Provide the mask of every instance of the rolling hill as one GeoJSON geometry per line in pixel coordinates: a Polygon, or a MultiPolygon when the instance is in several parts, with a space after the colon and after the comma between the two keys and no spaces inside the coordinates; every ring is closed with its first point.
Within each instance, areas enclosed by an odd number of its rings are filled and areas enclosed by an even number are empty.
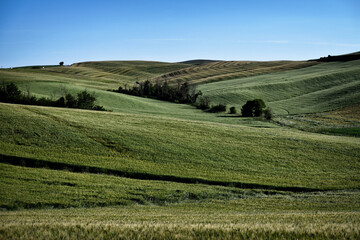
{"type": "Polygon", "coordinates": [[[209,61],[204,64],[194,66],[168,73],[152,79],[152,81],[160,80],[161,81],[167,80],[171,84],[175,84],[179,81],[184,82],[188,82],[192,85],[197,85],[205,83],[222,81],[236,78],[259,75],[269,73],[280,72],[288,70],[301,68],[317,64],[316,62],[299,62],[285,61],[261,62],[227,61],[219,61],[209,62],[209,61]]]}
{"type": "Polygon", "coordinates": [[[328,111],[336,109],[360,102],[360,60],[355,61],[341,62],[323,63],[304,68],[250,77],[236,78],[224,81],[204,84],[197,87],[215,103],[224,103],[240,107],[249,99],[261,98],[272,108],[275,113],[284,115],[289,114],[312,113],[328,111]]]}
{"type": "Polygon", "coordinates": [[[194,60],[181,63],[167,63],[136,61],[92,62],[77,63],[67,67],[43,66],[0,70],[0,80],[17,83],[23,91],[39,97],[60,97],[63,91],[74,94],[85,89],[95,93],[98,104],[111,111],[106,112],[75,109],[0,103],[0,237],[5,239],[20,236],[27,238],[46,239],[50,237],[61,239],[85,238],[89,239],[101,236],[105,239],[119,238],[176,239],[179,235],[191,238],[206,236],[228,239],[239,237],[256,239],[281,238],[314,239],[359,238],[360,220],[360,153],[358,104],[360,100],[360,60],[341,62],[237,62],[194,60]],[[207,95],[213,104],[225,103],[238,109],[249,99],[262,98],[277,116],[271,122],[262,118],[246,118],[226,113],[208,113],[189,105],[168,102],[105,91],[148,78],[152,81],[167,79],[172,84],[186,80],[207,95]]]}
{"type": "Polygon", "coordinates": [[[31,82],[43,82],[67,84],[71,84],[79,86],[95,88],[104,90],[118,88],[121,84],[123,87],[126,83],[130,87],[137,81],[144,80],[163,74],[190,66],[189,64],[181,63],[172,63],[137,61],[105,61],[101,62],[90,62],[76,63],[69,66],[43,66],[25,67],[10,69],[0,69],[0,81],[13,81],[25,84],[31,82]]]}

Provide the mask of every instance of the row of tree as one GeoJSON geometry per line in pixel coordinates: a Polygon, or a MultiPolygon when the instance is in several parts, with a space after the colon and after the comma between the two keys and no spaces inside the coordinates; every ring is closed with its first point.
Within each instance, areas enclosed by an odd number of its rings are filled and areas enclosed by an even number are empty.
{"type": "Polygon", "coordinates": [[[160,81],[156,81],[154,84],[148,80],[144,81],[138,82],[131,88],[128,89],[126,85],[124,89],[121,85],[117,90],[113,90],[111,91],[127,94],[143,97],[153,98],[178,103],[195,104],[198,97],[202,95],[201,91],[196,92],[194,87],[190,86],[187,82],[181,83],[179,81],[176,87],[170,86],[166,80],[161,83],[160,81]]]}
{"type": "MultiPolygon", "coordinates": [[[[210,105],[210,100],[207,96],[203,96],[202,91],[196,91],[194,87],[188,84],[188,82],[178,82],[177,87],[170,86],[166,80],[161,83],[160,81],[156,81],[154,84],[148,80],[144,81],[138,82],[131,88],[124,87],[124,88],[120,86],[118,89],[110,91],[116,92],[143,97],[153,98],[161,100],[169,101],[179,103],[184,103],[193,105],[202,110],[213,113],[218,112],[225,112],[228,107],[224,104],[210,105]]],[[[248,100],[245,105],[242,106],[241,112],[243,117],[258,117],[263,115],[267,119],[272,119],[272,114],[270,108],[266,108],[264,101],[260,99],[248,100]]],[[[235,107],[230,107],[230,113],[234,114],[237,112],[235,107]]]]}
{"type": "Polygon", "coordinates": [[[101,106],[95,104],[96,98],[94,93],[90,93],[85,90],[77,94],[77,96],[73,96],[72,94],[68,93],[56,100],[53,100],[49,98],[42,97],[38,98],[30,94],[29,91],[27,95],[22,93],[16,85],[13,83],[6,84],[4,82],[0,89],[0,101],[2,102],[22,104],[47,106],[62,107],[76,108],[85,109],[96,110],[100,110],[104,111],[105,109],[101,106]]]}

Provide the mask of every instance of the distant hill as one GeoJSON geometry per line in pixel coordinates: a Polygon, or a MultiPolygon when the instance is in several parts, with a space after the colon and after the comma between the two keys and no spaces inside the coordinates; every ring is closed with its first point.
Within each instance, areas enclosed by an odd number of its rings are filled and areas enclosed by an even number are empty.
{"type": "Polygon", "coordinates": [[[328,62],[333,62],[338,61],[343,62],[348,61],[359,60],[360,58],[360,51],[359,51],[357,52],[356,52],[348,54],[333,56],[329,55],[326,57],[322,57],[318,59],[309,60],[311,61],[328,62]]]}
{"type": "Polygon", "coordinates": [[[197,59],[195,60],[191,60],[180,62],[181,63],[193,65],[201,65],[209,63],[218,62],[222,62],[222,60],[211,60],[201,59],[197,59]]]}
{"type": "Polygon", "coordinates": [[[9,69],[0,69],[0,81],[24,83],[33,82],[46,82],[61,83],[65,84],[69,83],[79,86],[88,87],[92,87],[100,89],[113,89],[126,84],[131,87],[136,81],[141,81],[163,75],[164,74],[192,66],[191,64],[179,63],[174,63],[147,61],[96,61],[92,62],[85,62],[75,63],[70,66],[58,66],[60,65],[49,66],[45,65],[41,66],[32,66],[9,69]]]}
{"type": "Polygon", "coordinates": [[[221,61],[199,60],[187,61],[193,63],[202,63],[178,70],[161,75],[151,79],[153,81],[160,80],[162,81],[167,80],[171,84],[175,84],[179,81],[185,81],[195,85],[206,83],[221,81],[237,78],[277,72],[279,72],[311,66],[317,64],[317,62],[301,61],[269,61],[265,62],[255,61],[221,61]]]}

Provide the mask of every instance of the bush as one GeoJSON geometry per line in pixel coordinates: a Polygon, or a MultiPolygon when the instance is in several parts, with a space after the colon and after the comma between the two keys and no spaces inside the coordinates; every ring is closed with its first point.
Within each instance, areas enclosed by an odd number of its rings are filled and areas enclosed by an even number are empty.
{"type": "Polygon", "coordinates": [[[236,108],[234,106],[230,108],[229,111],[230,114],[236,114],[237,112],[236,108]]]}
{"type": "Polygon", "coordinates": [[[210,108],[209,111],[210,112],[214,113],[219,112],[225,112],[227,108],[225,104],[217,104],[219,105],[215,105],[210,108]]]}
{"type": "Polygon", "coordinates": [[[198,108],[204,110],[206,110],[210,108],[210,101],[208,97],[206,96],[202,96],[201,98],[200,96],[198,108]]]}
{"type": "Polygon", "coordinates": [[[261,99],[256,99],[252,100],[248,100],[245,105],[243,105],[241,110],[243,118],[244,117],[257,117],[262,115],[266,106],[263,100],[261,99]]]}
{"type": "Polygon", "coordinates": [[[264,112],[264,116],[267,120],[271,120],[273,116],[272,117],[272,112],[270,108],[269,107],[265,109],[264,112]]]}

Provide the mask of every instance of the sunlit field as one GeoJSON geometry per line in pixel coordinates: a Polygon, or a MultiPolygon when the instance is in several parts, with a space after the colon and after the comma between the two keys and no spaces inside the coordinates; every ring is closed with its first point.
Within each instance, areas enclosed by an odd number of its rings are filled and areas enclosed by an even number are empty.
{"type": "Polygon", "coordinates": [[[227,62],[189,61],[181,63],[135,62],[86,62],[63,67],[55,66],[34,67],[0,70],[0,80],[17,83],[23,92],[39,97],[59,98],[63,92],[75,94],[85,89],[96,94],[97,104],[104,106],[107,111],[97,111],[4,103],[0,103],[0,239],[360,239],[360,177],[359,104],[359,61],[325,63],[311,62],[227,62]],[[108,91],[125,85],[132,87],[136,82],[147,79],[153,82],[166,79],[175,86],[178,80],[187,81],[208,96],[213,104],[224,103],[237,108],[238,114],[205,112],[193,106],[127,95],[108,91]],[[273,119],[241,117],[241,106],[249,99],[262,98],[273,111],[273,119]]]}

